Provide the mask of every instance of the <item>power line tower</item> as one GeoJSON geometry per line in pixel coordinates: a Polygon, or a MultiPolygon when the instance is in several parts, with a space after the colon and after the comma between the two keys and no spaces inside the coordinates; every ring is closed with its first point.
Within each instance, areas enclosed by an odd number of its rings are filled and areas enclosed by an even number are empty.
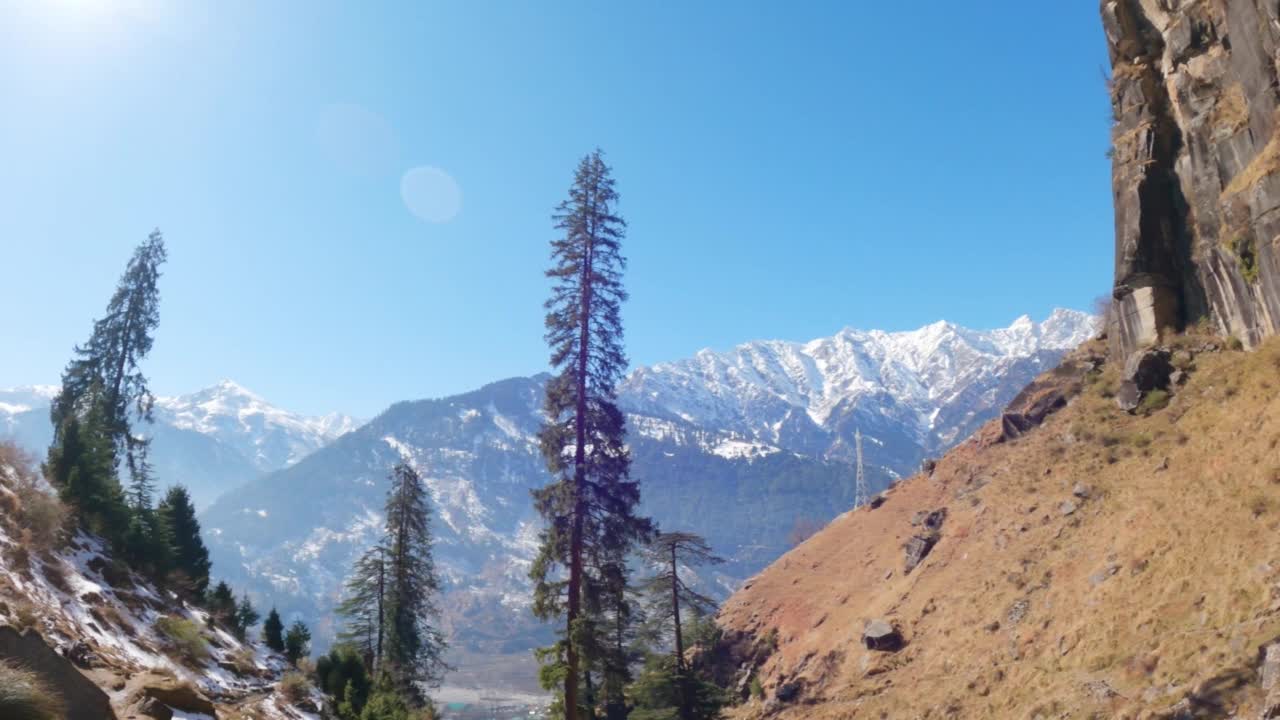
{"type": "Polygon", "coordinates": [[[856,454],[856,478],[854,508],[859,507],[868,503],[870,499],[864,471],[862,440],[860,429],[855,430],[856,454]]]}

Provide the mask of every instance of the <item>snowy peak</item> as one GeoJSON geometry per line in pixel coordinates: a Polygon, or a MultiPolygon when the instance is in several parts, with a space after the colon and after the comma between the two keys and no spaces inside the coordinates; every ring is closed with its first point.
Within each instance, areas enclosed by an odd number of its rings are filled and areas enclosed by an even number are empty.
{"type": "Polygon", "coordinates": [[[14,415],[36,409],[48,407],[58,391],[58,386],[42,385],[32,385],[0,389],[0,415],[14,415]]]}
{"type": "Polygon", "coordinates": [[[818,428],[832,432],[853,414],[883,414],[911,426],[921,446],[953,441],[985,407],[1001,401],[1003,394],[990,391],[1010,385],[1011,375],[1034,377],[1041,365],[1053,361],[1097,332],[1097,318],[1081,312],[1059,308],[1040,324],[1024,315],[1003,329],[972,330],[942,320],[912,331],[891,332],[844,329],[835,335],[806,342],[760,341],[740,345],[726,352],[700,351],[693,358],[637,369],[623,384],[619,395],[627,408],[658,416],[675,417],[699,426],[731,429],[777,443],[780,424],[802,411],[818,428]],[[949,417],[958,402],[967,407],[951,424],[939,425],[939,419],[949,417]]]}
{"type": "Polygon", "coordinates": [[[348,416],[336,413],[318,417],[310,417],[283,410],[267,402],[259,395],[230,380],[223,380],[211,387],[183,396],[157,398],[155,406],[156,419],[178,428],[213,436],[239,449],[263,471],[271,470],[293,464],[306,455],[358,426],[358,421],[348,416]]]}

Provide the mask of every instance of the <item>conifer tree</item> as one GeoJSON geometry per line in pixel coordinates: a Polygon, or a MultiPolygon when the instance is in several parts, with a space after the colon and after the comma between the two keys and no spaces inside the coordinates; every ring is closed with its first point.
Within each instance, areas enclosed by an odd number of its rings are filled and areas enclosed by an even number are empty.
{"type": "Polygon", "coordinates": [[[206,602],[206,606],[210,613],[211,619],[218,621],[229,627],[233,624],[237,606],[233,593],[229,585],[224,581],[220,581],[209,594],[206,602]]]}
{"type": "Polygon", "coordinates": [[[169,489],[156,511],[173,547],[173,569],[180,578],[174,582],[178,589],[194,597],[202,597],[208,588],[211,565],[207,548],[202,539],[200,526],[193,503],[185,486],[177,485],[169,489]]]}
{"type": "Polygon", "coordinates": [[[279,614],[276,608],[273,606],[263,624],[262,633],[262,638],[265,645],[271,650],[277,652],[284,652],[285,646],[283,635],[283,624],[279,614]]]}
{"type": "Polygon", "coordinates": [[[545,520],[540,549],[530,573],[535,583],[534,612],[542,619],[564,616],[565,625],[558,643],[540,653],[543,681],[561,686],[564,717],[574,720],[580,715],[579,687],[588,679],[581,659],[587,653],[596,654],[605,641],[598,636],[604,629],[587,606],[605,607],[609,591],[603,570],[651,532],[650,522],[634,514],[639,501],[639,486],[629,478],[630,458],[624,443],[624,416],[617,407],[615,389],[628,364],[622,345],[621,305],[627,296],[621,282],[626,263],[620,249],[627,224],[616,212],[618,193],[599,149],[581,160],[567,198],[552,217],[561,236],[551,242],[552,267],[546,273],[554,285],[546,306],[546,340],[551,350],[550,363],[557,373],[547,384],[544,411],[547,419],[540,434],[541,449],[553,482],[534,492],[534,505],[545,520]]]}
{"type": "Polygon", "coordinates": [[[258,622],[261,616],[253,606],[246,592],[243,592],[241,602],[236,606],[233,624],[236,636],[239,640],[244,641],[250,628],[258,622]]]}
{"type": "Polygon", "coordinates": [[[123,555],[130,565],[149,574],[158,579],[164,579],[174,567],[175,555],[175,548],[170,528],[156,509],[144,504],[131,504],[130,509],[130,517],[123,541],[123,555]]]}
{"type": "Polygon", "coordinates": [[[441,586],[432,555],[429,506],[425,487],[417,473],[407,463],[400,463],[393,470],[386,504],[385,555],[385,591],[383,631],[384,639],[379,670],[387,674],[401,693],[415,705],[421,706],[425,700],[418,689],[418,685],[437,686],[448,668],[443,658],[447,645],[438,628],[439,611],[435,601],[441,586]]]}
{"type": "Polygon", "coordinates": [[[51,405],[51,418],[55,433],[53,449],[64,444],[65,423],[74,416],[83,421],[96,405],[103,433],[112,443],[113,471],[122,459],[130,470],[131,486],[130,494],[135,506],[150,507],[153,487],[147,455],[149,440],[133,432],[134,418],[150,422],[154,399],[138,364],[149,354],[153,344],[152,335],[159,322],[158,278],[167,254],[162,236],[157,229],[135,250],[108,304],[105,316],[96,321],[88,344],[74,348],[74,357],[64,372],[60,392],[51,405]]]}
{"type": "Polygon", "coordinates": [[[681,720],[695,720],[695,683],[685,658],[685,647],[683,635],[682,610],[686,613],[684,617],[706,615],[715,608],[715,601],[691,588],[680,576],[680,568],[722,563],[723,559],[715,554],[702,536],[686,532],[658,533],[646,550],[646,555],[651,562],[663,568],[645,583],[645,588],[653,603],[656,622],[670,621],[674,639],[672,664],[680,689],[678,710],[681,720]]]}
{"type": "Polygon", "coordinates": [[[309,654],[309,646],[311,638],[310,630],[302,621],[298,620],[291,625],[284,638],[285,656],[292,665],[297,666],[298,661],[309,654]]]}
{"type": "Polygon", "coordinates": [[[387,551],[385,545],[377,544],[367,550],[355,564],[352,574],[346,581],[344,599],[337,609],[338,614],[346,618],[345,627],[339,634],[339,639],[351,643],[359,652],[367,667],[375,673],[381,666],[385,631],[384,622],[386,617],[387,551]]]}

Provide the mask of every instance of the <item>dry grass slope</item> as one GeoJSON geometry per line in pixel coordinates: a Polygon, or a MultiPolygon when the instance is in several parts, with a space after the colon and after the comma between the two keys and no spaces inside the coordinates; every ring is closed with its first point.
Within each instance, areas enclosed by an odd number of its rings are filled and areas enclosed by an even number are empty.
{"type": "Polygon", "coordinates": [[[942,458],[932,476],[915,476],[892,489],[881,508],[847,513],[752,580],[724,606],[719,620],[726,628],[760,636],[777,630],[778,648],[757,672],[768,699],[782,682],[800,682],[799,699],[768,711],[762,699],[735,708],[732,717],[835,718],[1155,718],[1186,698],[1194,717],[1258,717],[1262,700],[1257,674],[1260,647],[1280,638],[1280,340],[1273,340],[1254,353],[1229,352],[1198,354],[1188,384],[1148,415],[1126,415],[1107,397],[1115,369],[1091,377],[1080,394],[1039,428],[1016,441],[988,446],[974,439],[942,458]],[[917,511],[944,508],[949,512],[936,548],[910,575],[903,575],[903,543],[915,532],[909,521],[917,511]],[[865,651],[859,641],[864,622],[881,616],[901,627],[907,646],[895,654],[865,651]]]}

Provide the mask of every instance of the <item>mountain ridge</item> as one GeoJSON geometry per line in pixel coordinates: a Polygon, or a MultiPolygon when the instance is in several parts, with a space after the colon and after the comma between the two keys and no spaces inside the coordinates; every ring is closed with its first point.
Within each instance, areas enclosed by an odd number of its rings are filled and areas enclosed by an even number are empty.
{"type": "MultiPolygon", "coordinates": [[[[396,403],[364,425],[297,463],[224,495],[202,515],[215,563],[234,584],[280,600],[282,609],[318,619],[317,637],[332,637],[332,609],[351,561],[371,540],[380,521],[386,474],[394,463],[405,459],[415,466],[431,493],[437,515],[437,561],[446,580],[445,621],[459,649],[478,655],[507,654],[528,661],[527,648],[546,641],[549,630],[533,622],[527,611],[527,570],[536,542],[537,519],[527,493],[548,480],[536,438],[540,424],[544,375],[504,379],[460,395],[396,403]]],[[[883,394],[869,395],[854,403],[836,403],[825,429],[793,406],[782,407],[764,391],[761,404],[743,403],[755,419],[782,431],[768,438],[748,425],[717,427],[707,418],[661,410],[649,415],[630,401],[644,386],[641,368],[618,396],[627,418],[634,476],[642,486],[642,510],[667,527],[701,531],[730,561],[706,579],[722,595],[790,547],[790,533],[805,520],[822,522],[853,506],[852,437],[856,427],[864,432],[868,479],[876,492],[919,465],[927,449],[894,424],[894,418],[874,412],[883,394]]],[[[1022,353],[1016,360],[973,375],[980,385],[958,399],[979,419],[990,419],[1029,379],[1057,361],[1063,350],[1042,347],[1033,337],[1042,324],[1019,323],[985,344],[990,332],[959,330],[953,324],[934,328],[956,348],[1008,347],[1022,353]]],[[[1063,316],[1076,324],[1063,337],[1094,332],[1093,320],[1081,312],[1063,316]]],[[[991,357],[973,349],[974,363],[991,357]]],[[[932,348],[916,343],[919,353],[932,348]]]]}

